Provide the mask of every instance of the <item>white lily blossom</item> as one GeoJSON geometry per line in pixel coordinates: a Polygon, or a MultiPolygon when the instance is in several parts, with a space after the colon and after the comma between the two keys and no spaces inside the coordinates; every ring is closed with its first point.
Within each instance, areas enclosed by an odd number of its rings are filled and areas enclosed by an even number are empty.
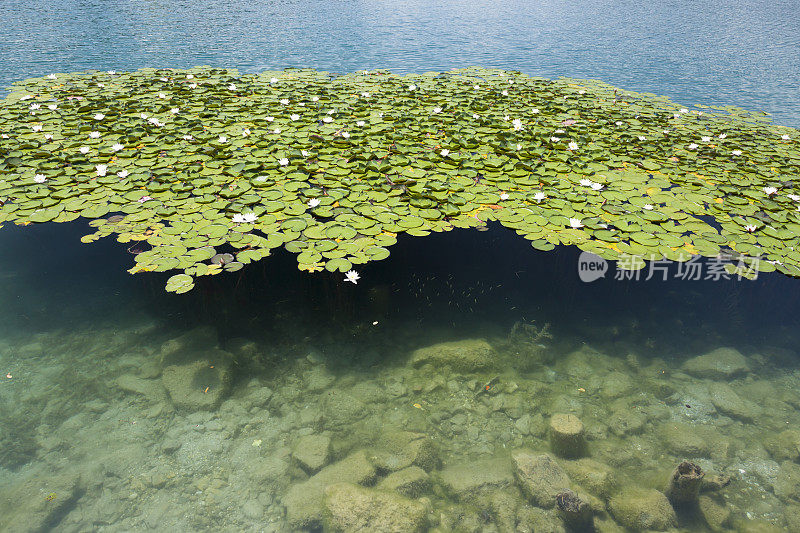
{"type": "Polygon", "coordinates": [[[57,79],[57,76],[54,74],[50,74],[46,77],[49,79],[53,80],[57,79]]]}
{"type": "Polygon", "coordinates": [[[776,194],[778,190],[777,188],[768,186],[769,187],[763,187],[763,192],[770,196],[776,194]]]}
{"type": "Polygon", "coordinates": [[[620,126],[622,126],[624,123],[621,121],[617,121],[616,120],[615,125],[620,126]]]}
{"type": "Polygon", "coordinates": [[[689,110],[685,108],[681,108],[679,112],[682,114],[685,114],[689,112],[689,110]]]}
{"type": "Polygon", "coordinates": [[[124,146],[120,143],[116,143],[111,147],[112,151],[117,152],[124,149],[124,146]]]}
{"type": "Polygon", "coordinates": [[[287,105],[289,104],[289,100],[287,99],[282,99],[278,102],[283,105],[287,105]]]}
{"type": "Polygon", "coordinates": [[[569,150],[574,151],[578,149],[578,145],[577,143],[573,141],[574,142],[570,142],[568,146],[569,150]]]}
{"type": "Polygon", "coordinates": [[[148,119],[148,115],[144,114],[146,113],[141,113],[140,116],[141,119],[146,120],[148,119]]]}
{"type": "Polygon", "coordinates": [[[585,227],[584,226],[581,221],[581,219],[575,218],[570,218],[569,221],[570,227],[574,229],[579,229],[577,228],[585,227]]]}
{"type": "Polygon", "coordinates": [[[791,137],[787,134],[785,134],[781,136],[782,141],[783,140],[791,140],[791,137]]]}
{"type": "Polygon", "coordinates": [[[242,131],[242,136],[245,137],[249,136],[251,133],[251,132],[248,128],[244,128],[242,131]]]}
{"type": "Polygon", "coordinates": [[[732,150],[731,154],[735,156],[738,156],[742,154],[742,151],[740,150],[732,150]]]}
{"type": "Polygon", "coordinates": [[[166,99],[167,97],[168,96],[164,93],[160,93],[159,92],[158,97],[162,99],[166,99]]]}
{"type": "Polygon", "coordinates": [[[97,165],[96,166],[96,172],[98,176],[102,177],[106,175],[107,171],[107,165],[101,164],[97,165]]]}
{"type": "Polygon", "coordinates": [[[481,117],[477,114],[473,114],[472,117],[473,115],[473,119],[478,119],[481,117]]]}
{"type": "Polygon", "coordinates": [[[277,134],[276,135],[281,133],[281,129],[280,128],[276,128],[273,130],[273,134],[277,134]]]}
{"type": "Polygon", "coordinates": [[[46,176],[42,174],[36,174],[33,179],[34,182],[39,184],[47,182],[46,181],[46,176]]]}
{"type": "Polygon", "coordinates": [[[219,140],[220,143],[226,143],[227,141],[227,137],[223,135],[220,135],[218,140],[219,140]]]}
{"type": "Polygon", "coordinates": [[[366,125],[365,121],[357,121],[356,124],[357,126],[362,127],[366,125]]]}
{"type": "Polygon", "coordinates": [[[192,135],[186,134],[188,135],[184,135],[183,138],[184,140],[189,141],[193,140],[193,139],[192,135]]]}
{"type": "Polygon", "coordinates": [[[180,109],[178,108],[172,108],[170,111],[171,114],[176,115],[179,113],[180,109]]]}
{"type": "Polygon", "coordinates": [[[800,202],[800,196],[798,195],[791,194],[787,194],[787,197],[791,200],[796,202],[800,202]]]}
{"type": "Polygon", "coordinates": [[[307,204],[309,208],[314,208],[318,206],[320,204],[320,200],[316,198],[313,198],[309,200],[307,204]]]}
{"type": "Polygon", "coordinates": [[[52,134],[45,134],[44,137],[47,140],[52,140],[53,136],[52,134]]]}
{"type": "Polygon", "coordinates": [[[197,88],[198,84],[196,83],[191,83],[190,85],[189,83],[189,88],[192,89],[193,89],[197,88]]]}
{"type": "Polygon", "coordinates": [[[643,209],[647,210],[651,210],[653,209],[653,205],[651,204],[645,204],[643,207],[643,209]]]}
{"type": "Polygon", "coordinates": [[[163,126],[163,122],[162,124],[159,119],[155,117],[150,117],[152,118],[148,119],[148,122],[158,127],[163,126]]]}
{"type": "Polygon", "coordinates": [[[276,83],[278,82],[278,78],[274,77],[273,77],[271,78],[270,79],[270,83],[276,83]]]}
{"type": "Polygon", "coordinates": [[[341,133],[342,137],[346,139],[350,137],[350,134],[347,132],[343,132],[341,133]]]}
{"type": "Polygon", "coordinates": [[[579,183],[583,186],[589,187],[592,185],[593,181],[589,179],[581,179],[579,183]]]}
{"type": "Polygon", "coordinates": [[[698,148],[698,145],[694,143],[692,143],[688,145],[688,149],[690,150],[694,150],[694,149],[698,148]]]}
{"type": "Polygon", "coordinates": [[[192,74],[187,74],[185,78],[190,80],[194,78],[194,75],[192,74]]]}
{"type": "Polygon", "coordinates": [[[34,103],[30,105],[30,110],[34,111],[40,109],[41,107],[41,105],[37,103],[34,103]]]}
{"type": "Polygon", "coordinates": [[[725,139],[727,136],[727,134],[723,133],[719,135],[720,140],[721,139],[725,139]]]}
{"type": "Polygon", "coordinates": [[[365,98],[369,98],[370,97],[370,93],[368,92],[363,92],[362,91],[361,96],[365,98]]]}
{"type": "Polygon", "coordinates": [[[274,117],[270,116],[266,116],[268,117],[265,117],[265,120],[269,122],[270,122],[274,121],[274,117]]]}
{"type": "Polygon", "coordinates": [[[509,94],[507,90],[503,90],[502,92],[501,90],[501,95],[504,96],[508,96],[508,94],[509,94]]]}
{"type": "Polygon", "coordinates": [[[289,163],[289,159],[287,158],[283,158],[279,159],[279,164],[282,166],[287,166],[289,163]]]}
{"type": "Polygon", "coordinates": [[[411,91],[413,91],[417,89],[417,86],[412,84],[413,85],[408,86],[408,89],[411,91]]]}
{"type": "Polygon", "coordinates": [[[49,110],[56,110],[58,109],[58,105],[56,104],[51,104],[47,106],[49,110]]]}
{"type": "Polygon", "coordinates": [[[292,121],[296,121],[300,119],[300,115],[296,114],[293,114],[289,116],[292,121]]]}
{"type": "Polygon", "coordinates": [[[604,186],[603,184],[596,182],[594,182],[590,187],[594,190],[601,190],[604,186]]]}
{"type": "Polygon", "coordinates": [[[324,118],[323,116],[323,122],[328,123],[332,122],[333,120],[333,118],[329,116],[325,116],[324,118]]]}
{"type": "Polygon", "coordinates": [[[638,136],[638,139],[641,141],[645,141],[648,139],[644,136],[638,136]]]}
{"type": "Polygon", "coordinates": [[[521,150],[522,146],[521,144],[517,144],[516,146],[516,150],[518,151],[521,150]]]}
{"type": "Polygon", "coordinates": [[[506,200],[510,198],[509,194],[505,193],[501,193],[500,196],[500,200],[506,200]]]}
{"type": "Polygon", "coordinates": [[[317,102],[319,99],[318,95],[313,97],[310,99],[314,102],[317,102]]]}
{"type": "Polygon", "coordinates": [[[442,149],[440,153],[440,154],[442,157],[446,157],[449,155],[450,151],[447,149],[442,149]]]}
{"type": "Polygon", "coordinates": [[[580,90],[579,89],[578,94],[582,95],[586,93],[586,91],[584,90],[580,90]]]}
{"type": "Polygon", "coordinates": [[[755,231],[756,231],[757,227],[758,226],[752,225],[745,225],[744,228],[747,232],[751,233],[755,231]]]}
{"type": "Polygon", "coordinates": [[[550,140],[551,142],[555,142],[554,143],[559,141],[560,139],[557,137],[551,137],[550,140]]]}
{"type": "Polygon", "coordinates": [[[480,86],[476,84],[477,85],[475,85],[472,87],[476,90],[480,89],[480,86]]]}
{"type": "Polygon", "coordinates": [[[702,136],[701,139],[702,142],[709,142],[711,141],[711,137],[709,136],[702,136]]]}
{"type": "Polygon", "coordinates": [[[546,199],[546,197],[545,193],[540,191],[541,192],[538,192],[534,193],[533,197],[534,199],[537,203],[541,201],[542,200],[546,199]]]}
{"type": "Polygon", "coordinates": [[[32,127],[32,131],[34,132],[38,132],[42,131],[42,125],[33,125],[32,127]]]}
{"type": "Polygon", "coordinates": [[[96,139],[100,137],[100,133],[97,131],[91,131],[89,135],[90,138],[96,139]]]}
{"type": "Polygon", "coordinates": [[[124,178],[128,176],[129,174],[130,173],[126,170],[124,169],[116,173],[116,175],[120,178],[124,178]]]}
{"type": "Polygon", "coordinates": [[[235,84],[231,83],[228,87],[229,90],[234,91],[235,91],[237,87],[236,86],[235,84]]]}
{"type": "Polygon", "coordinates": [[[538,114],[540,112],[538,108],[533,108],[531,111],[532,114],[538,114]]]}
{"type": "Polygon", "coordinates": [[[345,275],[345,281],[348,281],[354,283],[352,284],[357,284],[357,282],[360,278],[359,274],[354,270],[349,270],[345,275]]]}
{"type": "Polygon", "coordinates": [[[246,223],[253,223],[257,221],[258,217],[253,213],[248,213],[244,214],[243,218],[246,223]]]}
{"type": "Polygon", "coordinates": [[[517,118],[512,121],[512,124],[515,130],[515,131],[519,131],[523,129],[524,129],[521,119],[517,118]]]}
{"type": "Polygon", "coordinates": [[[105,117],[105,115],[101,113],[96,113],[93,118],[96,120],[103,120],[105,117]]]}
{"type": "Polygon", "coordinates": [[[232,216],[232,222],[238,224],[240,224],[245,223],[245,219],[243,214],[237,213],[232,216]]]}
{"type": "Polygon", "coordinates": [[[434,108],[433,109],[433,113],[436,114],[441,113],[442,109],[441,107],[436,107],[434,108]]]}
{"type": "Polygon", "coordinates": [[[83,154],[87,154],[90,150],[90,148],[86,146],[83,146],[79,148],[79,151],[83,154]]]}

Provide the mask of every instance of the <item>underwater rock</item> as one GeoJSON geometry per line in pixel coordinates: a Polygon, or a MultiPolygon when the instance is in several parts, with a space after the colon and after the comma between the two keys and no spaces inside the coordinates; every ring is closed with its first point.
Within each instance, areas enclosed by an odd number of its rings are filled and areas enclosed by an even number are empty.
{"type": "Polygon", "coordinates": [[[709,386],[709,391],[712,402],[719,412],[731,417],[747,422],[752,422],[760,413],[761,409],[755,403],[742,399],[729,385],[722,383],[711,383],[709,386]]]}
{"type": "Polygon", "coordinates": [[[305,372],[303,377],[305,390],[311,392],[317,392],[327,389],[335,379],[324,366],[318,365],[305,372]]]}
{"type": "Polygon", "coordinates": [[[509,531],[515,531],[519,533],[567,533],[562,520],[557,515],[555,510],[547,510],[526,505],[520,508],[517,513],[517,528],[509,531]]]}
{"type": "Polygon", "coordinates": [[[295,529],[311,529],[320,526],[322,521],[324,491],[330,485],[337,483],[367,484],[372,482],[376,475],[376,470],[367,458],[365,451],[359,450],[340,461],[324,468],[306,481],[292,485],[284,495],[282,502],[286,509],[286,514],[289,526],[295,529]]]}
{"type": "Polygon", "coordinates": [[[229,389],[231,378],[230,374],[231,358],[229,353],[216,349],[206,351],[198,355],[199,359],[189,363],[168,365],[163,369],[161,381],[175,407],[186,411],[208,410],[217,408],[223,400],[229,389]]]}
{"type": "Polygon", "coordinates": [[[556,505],[556,496],[561,492],[570,487],[570,482],[566,473],[551,455],[545,454],[537,454],[528,450],[515,450],[511,455],[514,466],[514,474],[521,488],[529,500],[536,506],[549,509],[556,505]]]}
{"type": "Polygon", "coordinates": [[[783,501],[787,503],[791,501],[797,502],[800,501],[800,465],[791,461],[784,461],[781,465],[776,479],[773,485],[775,494],[783,501]]]}
{"type": "Polygon", "coordinates": [[[599,389],[599,394],[603,397],[609,399],[615,399],[624,396],[629,395],[634,388],[634,382],[630,375],[622,372],[614,371],[602,377],[599,389]]]}
{"type": "Polygon", "coordinates": [[[50,471],[33,472],[25,481],[14,483],[11,487],[0,492],[0,531],[7,533],[23,533],[55,530],[60,520],[73,508],[84,489],[80,474],[73,472],[54,473],[50,471]]]}
{"type": "Polygon", "coordinates": [[[682,368],[688,373],[697,377],[720,380],[727,379],[744,374],[750,371],[746,357],[737,350],[729,347],[720,347],[706,354],[695,357],[684,362],[682,368]]]}
{"type": "Polygon", "coordinates": [[[668,499],[674,506],[685,505],[696,505],[702,483],[704,473],[698,465],[687,461],[682,461],[670,476],[666,492],[668,499]]]}
{"type": "Polygon", "coordinates": [[[216,330],[209,326],[203,326],[191,330],[177,337],[162,343],[160,351],[161,362],[164,366],[184,363],[196,361],[199,357],[199,354],[211,349],[218,347],[218,338],[216,330]]]}
{"type": "Polygon", "coordinates": [[[125,374],[117,378],[116,383],[117,387],[125,391],[143,396],[154,402],[164,401],[167,397],[163,385],[157,381],[137,377],[130,374],[125,374]]]}
{"type": "Polygon", "coordinates": [[[612,414],[608,421],[610,431],[615,435],[621,437],[629,435],[638,435],[643,433],[647,425],[648,417],[639,411],[628,408],[626,409],[617,411],[612,414]]]}
{"type": "Polygon", "coordinates": [[[448,466],[439,473],[438,479],[447,491],[461,500],[468,501],[473,499],[490,490],[506,488],[514,484],[514,477],[510,462],[505,458],[489,458],[448,466]]]}
{"type": "Polygon", "coordinates": [[[417,368],[427,363],[432,363],[438,368],[448,366],[455,372],[473,372],[488,367],[496,361],[494,350],[484,339],[466,339],[459,341],[440,343],[417,349],[411,354],[411,364],[417,368]]]}
{"type": "Polygon", "coordinates": [[[411,532],[422,531],[425,527],[428,508],[425,504],[393,493],[362,487],[348,483],[338,483],[326,487],[324,494],[324,523],[326,531],[337,532],[411,532]]]}
{"type": "Polygon", "coordinates": [[[701,493],[718,491],[730,484],[731,480],[730,476],[718,474],[708,474],[703,478],[703,482],[701,488],[701,493]]]}
{"type": "Polygon", "coordinates": [[[586,451],[585,431],[584,426],[580,419],[576,416],[571,414],[559,414],[552,415],[549,425],[549,433],[551,449],[556,455],[566,458],[576,458],[585,455],[586,451]]]}
{"type": "Polygon", "coordinates": [[[423,469],[417,466],[411,466],[409,467],[392,473],[382,480],[377,486],[378,489],[396,492],[405,496],[415,498],[427,491],[430,485],[430,477],[423,469]]]}
{"type": "Polygon", "coordinates": [[[331,428],[339,428],[350,425],[365,417],[370,411],[364,403],[359,399],[347,393],[337,390],[330,390],[324,393],[323,408],[323,419],[326,427],[331,428]]]}
{"type": "Polygon", "coordinates": [[[791,429],[787,429],[777,434],[769,434],[765,439],[763,443],[765,447],[773,458],[778,461],[787,459],[793,461],[800,459],[800,431],[791,429]]]}
{"type": "Polygon", "coordinates": [[[617,488],[617,482],[614,473],[614,469],[610,466],[588,458],[582,458],[571,461],[564,461],[562,464],[570,479],[588,491],[604,498],[609,496],[617,488]]]}
{"type": "Polygon", "coordinates": [[[571,490],[565,490],[556,495],[556,509],[558,514],[570,531],[589,531],[593,530],[593,511],[591,506],[571,490]]]}
{"type": "Polygon", "coordinates": [[[506,531],[511,532],[516,530],[517,514],[521,501],[521,495],[516,487],[513,487],[509,490],[505,489],[493,491],[487,498],[491,512],[491,516],[499,531],[506,531]]]}
{"type": "Polygon", "coordinates": [[[300,437],[294,447],[292,454],[293,459],[307,472],[311,474],[315,473],[327,464],[330,452],[330,446],[331,442],[330,437],[326,435],[313,434],[300,437]]]}
{"type": "Polygon", "coordinates": [[[731,511],[722,498],[718,498],[702,495],[698,501],[698,509],[707,524],[712,531],[722,531],[728,529],[730,523],[731,511]]]}
{"type": "Polygon", "coordinates": [[[406,431],[396,431],[389,431],[382,435],[376,447],[369,450],[369,457],[373,464],[382,472],[394,472],[415,465],[426,471],[430,471],[438,467],[439,463],[438,449],[433,441],[426,434],[406,431]]]}
{"type": "Polygon", "coordinates": [[[674,455],[694,458],[699,457],[711,457],[712,448],[716,445],[711,439],[710,431],[706,431],[701,426],[688,424],[677,422],[666,422],[659,428],[658,432],[665,449],[674,455]]]}
{"type": "Polygon", "coordinates": [[[677,522],[677,517],[667,497],[662,493],[654,489],[628,488],[609,499],[609,509],[614,518],[622,525],[635,531],[650,530],[663,531],[675,526],[677,522]]]}

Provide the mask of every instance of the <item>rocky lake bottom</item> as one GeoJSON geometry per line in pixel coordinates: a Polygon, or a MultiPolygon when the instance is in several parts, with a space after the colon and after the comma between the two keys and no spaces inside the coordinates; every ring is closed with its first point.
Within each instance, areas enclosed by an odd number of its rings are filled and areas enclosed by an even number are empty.
{"type": "Polygon", "coordinates": [[[368,324],[347,342],[302,338],[291,344],[219,336],[209,325],[177,332],[141,317],[124,326],[63,329],[0,338],[0,531],[304,531],[581,531],[800,531],[800,372],[795,354],[780,348],[720,345],[681,357],[660,357],[652,347],[637,342],[591,343],[555,334],[533,323],[473,330],[468,336],[401,325],[368,324]]]}

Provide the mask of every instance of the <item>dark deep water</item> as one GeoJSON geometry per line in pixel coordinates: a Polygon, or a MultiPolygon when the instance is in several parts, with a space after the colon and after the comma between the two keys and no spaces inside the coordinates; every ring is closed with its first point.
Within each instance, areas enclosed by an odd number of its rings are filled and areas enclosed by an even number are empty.
{"type": "MultiPolygon", "coordinates": [[[[555,414],[575,414],[584,423],[592,465],[558,459],[575,486],[593,495],[598,530],[609,531],[626,522],[625,503],[648,507],[630,492],[658,489],[679,460],[693,460],[709,473],[731,476],[729,487],[707,494],[700,514],[679,512],[673,524],[683,530],[800,531],[800,352],[800,280],[764,273],[756,280],[678,280],[676,264],[669,267],[667,280],[615,280],[613,266],[607,278],[584,284],[578,276],[578,249],[537,252],[523,239],[499,226],[400,239],[387,260],[359,266],[359,285],[345,283],[341,274],[299,272],[293,254],[279,252],[238,272],[201,280],[193,292],[178,296],[163,292],[167,274],[127,274],[134,261],[126,246],[110,240],[80,244],[89,227],[81,220],[64,225],[3,226],[0,238],[0,530],[119,531],[285,531],[320,524],[303,521],[292,491],[313,495],[314,469],[302,462],[303,450],[329,439],[322,467],[336,467],[366,449],[376,457],[391,450],[391,461],[371,460],[372,476],[344,478],[360,485],[379,485],[404,467],[409,448],[392,448],[411,431],[422,434],[437,448],[435,460],[414,459],[431,479],[412,498],[428,498],[426,524],[444,531],[563,531],[555,511],[533,503],[504,469],[520,462],[511,449],[550,452],[548,423],[555,414]],[[485,338],[492,356],[466,368],[415,359],[415,349],[464,340],[478,354],[485,338]],[[199,372],[181,403],[177,373],[191,366],[186,353],[208,362],[224,359],[224,380],[199,372]],[[599,473],[608,467],[618,479],[613,488],[592,486],[584,469],[599,473]],[[516,323],[550,324],[551,337],[512,333],[516,323]],[[728,359],[712,360],[723,346],[738,350],[728,359]],[[219,402],[205,403],[219,389],[219,402]]],[[[667,95],[676,102],[730,105],[770,112],[777,124],[800,126],[800,21],[797,2],[522,2],[170,1],[2,1],[1,8],[0,86],[53,72],[214,65],[250,72],[283,67],[311,67],[337,72],[377,68],[416,73],[475,65],[519,70],[531,75],[598,79],[630,90],[667,95]]]]}

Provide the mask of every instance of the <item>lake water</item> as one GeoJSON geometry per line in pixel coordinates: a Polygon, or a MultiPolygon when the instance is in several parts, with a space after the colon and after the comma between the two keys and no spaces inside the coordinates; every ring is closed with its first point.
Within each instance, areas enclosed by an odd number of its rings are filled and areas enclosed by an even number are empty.
{"type": "MultiPolygon", "coordinates": [[[[0,229],[0,529],[10,531],[284,531],[332,525],[358,500],[385,516],[409,516],[406,525],[447,531],[562,531],[565,524],[554,509],[555,494],[569,485],[592,506],[597,530],[642,529],[800,531],[800,338],[800,281],[777,275],[762,275],[756,280],[681,279],[674,264],[666,279],[615,280],[613,267],[607,278],[584,284],[578,276],[578,250],[534,251],[526,241],[499,227],[400,240],[387,260],[362,266],[359,285],[344,283],[340,274],[298,272],[294,255],[283,251],[233,274],[206,280],[185,296],[167,295],[162,274],[129,275],[132,247],[109,240],[81,245],[87,221],[0,229]],[[698,507],[672,509],[659,493],[680,461],[691,460],[707,472],[698,507]],[[560,457],[550,427],[564,414],[578,416],[586,430],[582,459],[560,457]]],[[[800,127],[800,24],[796,2],[664,2],[646,6],[631,2],[311,2],[73,1],[1,2],[0,86],[53,72],[207,65],[238,68],[243,74],[287,67],[309,67],[341,73],[384,67],[399,72],[439,71],[474,65],[518,70],[530,75],[598,79],[626,89],[668,96],[681,104],[733,105],[769,112],[777,124],[800,127]]]]}

